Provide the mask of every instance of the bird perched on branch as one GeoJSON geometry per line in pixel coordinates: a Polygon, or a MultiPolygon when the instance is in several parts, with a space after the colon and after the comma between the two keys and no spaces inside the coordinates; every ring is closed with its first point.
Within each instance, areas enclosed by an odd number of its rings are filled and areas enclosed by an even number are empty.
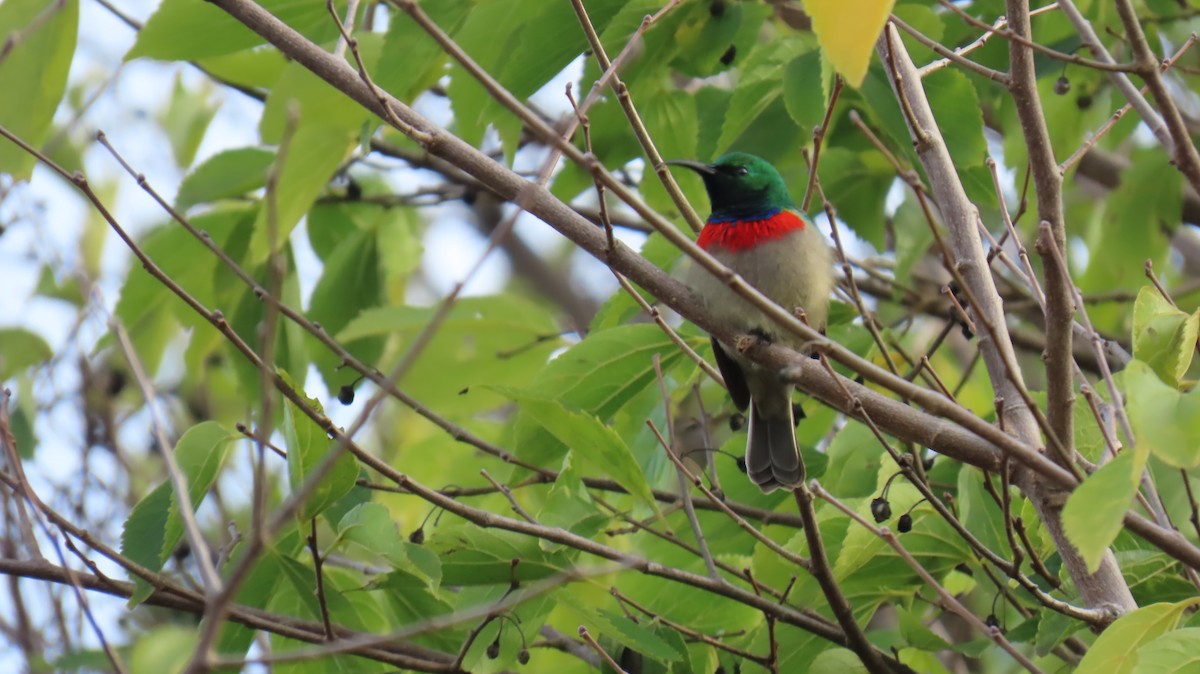
{"type": "MultiPolygon", "coordinates": [[[[766,160],[743,152],[728,153],[712,164],[681,160],[667,162],[696,171],[704,181],[712,212],[699,236],[698,245],[786,311],[803,310],[809,324],[818,331],[825,328],[830,292],[834,284],[831,253],[822,234],[808,218],[797,209],[779,172],[766,160]]],[[[796,444],[791,392],[793,387],[776,372],[752,362],[738,350],[712,339],[716,361],[735,405],[743,412],[750,408],[746,457],[747,473],[756,485],[768,492],[778,488],[792,489],[804,481],[805,469],[796,444]]],[[[717,320],[760,338],[802,349],[803,340],[784,330],[705,268],[693,263],[685,280],[717,320]]]]}

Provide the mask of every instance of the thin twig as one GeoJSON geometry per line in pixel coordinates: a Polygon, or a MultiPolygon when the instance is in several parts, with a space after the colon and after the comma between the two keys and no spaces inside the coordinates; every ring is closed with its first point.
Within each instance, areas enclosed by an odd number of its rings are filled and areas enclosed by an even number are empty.
{"type": "Polygon", "coordinates": [[[498,491],[508,500],[513,511],[528,522],[536,523],[536,520],[517,502],[511,489],[495,480],[486,469],[481,469],[480,474],[498,491]]]}
{"type": "MultiPolygon", "coordinates": [[[[710,577],[719,581],[723,580],[718,573],[695,511],[684,470],[681,463],[675,462],[679,491],[686,516],[710,577]]],[[[651,419],[647,419],[646,423],[668,455],[677,460],[675,433],[672,418],[672,402],[667,390],[662,371],[659,354],[653,354],[652,361],[664,406],[665,423],[671,438],[669,443],[651,419]]]]}
{"type": "MultiPolygon", "coordinates": [[[[919,43],[943,57],[940,61],[936,61],[918,70],[918,74],[922,78],[941,69],[952,62],[973,73],[1006,86],[1009,78],[1005,73],[985,66],[962,55],[980,46],[1000,28],[986,32],[969,47],[958,50],[951,50],[937,41],[925,35],[893,14],[889,17],[889,21],[911,36],[919,43]]],[[[997,21],[998,26],[1003,22],[997,21]]]]}
{"type": "MultiPolygon", "coordinates": [[[[600,68],[603,72],[614,72],[611,85],[633,131],[649,160],[650,165],[659,178],[667,193],[694,232],[699,232],[703,223],[684,195],[659,153],[634,104],[626,86],[617,75],[613,65],[616,61],[610,62],[600,38],[593,25],[582,0],[571,0],[572,6],[600,68]]],[[[622,52],[631,51],[634,44],[651,25],[679,5],[681,0],[669,0],[658,12],[645,18],[622,52]]]]}
{"type": "Polygon", "coordinates": [[[581,625],[578,629],[578,633],[584,640],[601,658],[605,663],[609,665],[613,670],[622,674],[628,674],[600,645],[585,627],[581,625]]]}
{"type": "Polygon", "coordinates": [[[827,134],[834,108],[844,85],[844,81],[840,75],[835,75],[832,89],[822,123],[813,130],[813,149],[811,159],[808,163],[809,175],[804,194],[800,207],[801,212],[807,213],[814,193],[814,188],[816,184],[823,140],[827,134]]]}
{"type": "Polygon", "coordinates": [[[838,584],[826,553],[813,503],[813,494],[806,485],[802,484],[792,491],[799,511],[805,522],[804,532],[809,548],[812,572],[819,584],[831,610],[846,633],[849,645],[869,672],[873,674],[885,674],[890,671],[878,653],[870,643],[854,617],[853,610],[838,584]]]}
{"type": "Polygon", "coordinates": [[[1003,649],[1027,670],[1033,674],[1045,674],[1042,670],[1009,642],[998,628],[989,627],[940,584],[907,550],[889,529],[875,526],[825,490],[814,480],[812,493],[828,502],[860,525],[866,528],[890,546],[902,560],[920,576],[924,582],[938,594],[944,607],[958,615],[983,635],[989,638],[1003,649]]]}
{"type": "Polygon", "coordinates": [[[313,562],[315,579],[315,593],[317,597],[322,622],[325,632],[326,641],[332,641],[335,637],[326,600],[323,573],[323,559],[317,542],[317,521],[314,517],[310,522],[311,528],[310,534],[306,538],[313,562]]]}
{"type": "Polygon", "coordinates": [[[211,597],[222,591],[222,581],[213,564],[210,550],[197,522],[187,478],[183,473],[175,457],[175,444],[168,439],[165,423],[159,412],[156,402],[158,395],[148,377],[123,325],[115,319],[109,324],[129,364],[131,372],[140,389],[151,419],[152,430],[160,448],[177,501],[178,509],[188,541],[191,546],[205,586],[207,595],[211,597]]]}

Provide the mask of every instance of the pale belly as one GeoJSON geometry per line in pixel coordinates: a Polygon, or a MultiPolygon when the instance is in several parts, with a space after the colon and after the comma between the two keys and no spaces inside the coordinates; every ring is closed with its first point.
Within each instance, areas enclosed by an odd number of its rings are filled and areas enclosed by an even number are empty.
{"type": "MultiPolygon", "coordinates": [[[[751,250],[734,253],[718,246],[708,251],[752,286],[790,312],[803,308],[809,324],[818,329],[824,328],[833,280],[831,252],[819,230],[809,227],[778,239],[762,243],[751,250]]],[[[770,319],[709,272],[693,262],[683,277],[694,292],[701,297],[716,318],[744,332],[757,328],[792,346],[799,346],[802,341],[779,328],[770,319]]]]}

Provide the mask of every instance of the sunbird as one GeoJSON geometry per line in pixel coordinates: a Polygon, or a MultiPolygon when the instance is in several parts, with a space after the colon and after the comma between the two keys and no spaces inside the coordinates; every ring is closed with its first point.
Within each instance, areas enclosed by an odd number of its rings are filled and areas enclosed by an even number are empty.
{"type": "MultiPolygon", "coordinates": [[[[831,252],[821,232],[796,206],[780,173],[768,161],[748,153],[732,152],[709,164],[684,159],[667,162],[696,171],[703,180],[712,210],[699,236],[698,245],[766,296],[788,311],[802,309],[811,328],[823,330],[826,323],[830,293],[835,282],[831,252]]],[[[749,361],[737,348],[729,348],[712,338],[715,358],[735,406],[744,413],[749,407],[746,471],[753,482],[766,492],[781,488],[791,490],[803,482],[806,471],[797,447],[791,394],[793,386],[781,378],[778,372],[749,361]]],[[[684,280],[718,320],[745,333],[802,350],[804,340],[784,330],[704,268],[694,263],[684,274],[684,280]]]]}

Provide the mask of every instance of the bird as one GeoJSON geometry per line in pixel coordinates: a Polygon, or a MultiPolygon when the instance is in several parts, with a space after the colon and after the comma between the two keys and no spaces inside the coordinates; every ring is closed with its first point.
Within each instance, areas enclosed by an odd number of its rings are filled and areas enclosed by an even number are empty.
{"type": "MultiPolygon", "coordinates": [[[[731,151],[710,164],[689,160],[673,160],[666,162],[695,171],[703,180],[712,210],[697,240],[699,246],[785,310],[802,309],[810,326],[822,331],[826,324],[830,293],[835,282],[831,250],[816,225],[796,207],[783,177],[771,163],[753,154],[731,151]]],[[[781,488],[792,491],[805,480],[805,468],[797,447],[791,386],[778,372],[751,362],[739,349],[725,346],[714,337],[711,341],[716,361],[736,408],[749,414],[745,469],[752,481],[766,493],[781,488]]],[[[716,321],[766,341],[783,344],[803,352],[805,341],[783,329],[705,268],[693,263],[682,277],[716,321]]]]}

